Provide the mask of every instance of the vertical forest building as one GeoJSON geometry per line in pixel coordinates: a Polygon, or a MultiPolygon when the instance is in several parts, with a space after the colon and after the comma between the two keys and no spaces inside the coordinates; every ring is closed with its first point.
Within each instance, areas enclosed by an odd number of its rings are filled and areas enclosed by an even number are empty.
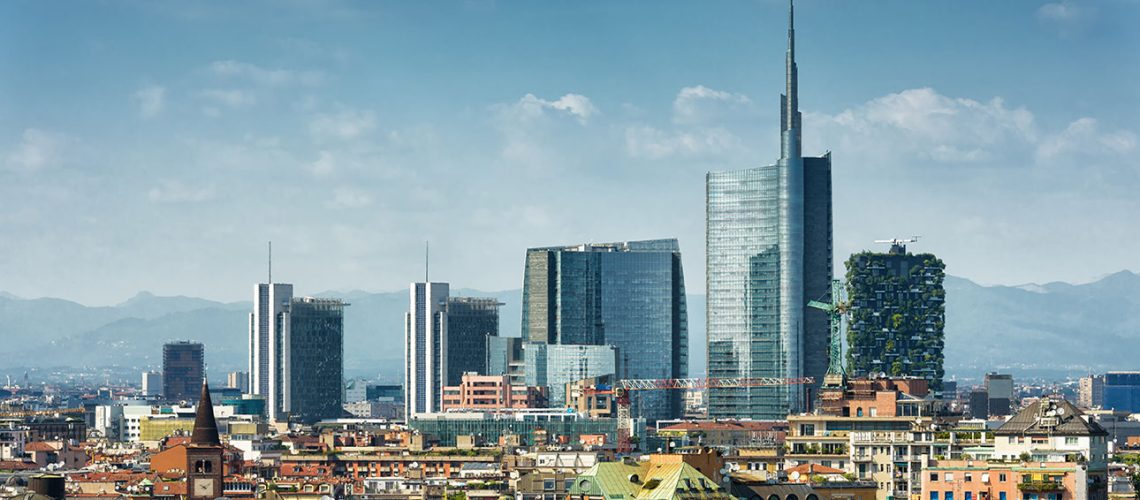
{"type": "Polygon", "coordinates": [[[932,389],[940,392],[944,373],[944,332],[945,318],[944,263],[930,253],[916,254],[907,253],[905,245],[895,243],[888,253],[863,252],[852,255],[846,263],[850,318],[847,336],[848,350],[848,374],[855,376],[866,376],[872,373],[884,373],[892,377],[911,376],[927,379],[932,389]]]}

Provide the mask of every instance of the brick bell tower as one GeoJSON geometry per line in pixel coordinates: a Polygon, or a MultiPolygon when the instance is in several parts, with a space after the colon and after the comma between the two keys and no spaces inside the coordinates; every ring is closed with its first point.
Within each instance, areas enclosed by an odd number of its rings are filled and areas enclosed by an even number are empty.
{"type": "Polygon", "coordinates": [[[223,455],[224,449],[220,440],[207,382],[203,379],[202,390],[197,406],[194,426],[190,442],[186,447],[186,457],[187,497],[191,500],[213,500],[223,496],[223,486],[224,470],[223,455]]]}

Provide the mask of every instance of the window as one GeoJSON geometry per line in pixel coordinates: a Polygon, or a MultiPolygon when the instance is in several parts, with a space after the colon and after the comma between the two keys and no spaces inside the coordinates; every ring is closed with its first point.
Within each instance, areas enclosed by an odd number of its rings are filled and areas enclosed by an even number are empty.
{"type": "Polygon", "coordinates": [[[1000,492],[999,493],[999,500],[1007,500],[1007,496],[1006,492],[1002,491],[1000,492]]]}
{"type": "Polygon", "coordinates": [[[938,473],[933,472],[931,473],[930,474],[930,480],[933,481],[938,481],[938,473]]]}
{"type": "Polygon", "coordinates": [[[952,472],[949,472],[945,473],[945,481],[947,482],[951,482],[955,479],[952,472]]]}
{"type": "Polygon", "coordinates": [[[953,493],[952,491],[948,491],[944,493],[944,499],[947,500],[953,500],[953,493]]]}
{"type": "Polygon", "coordinates": [[[1078,438],[1076,437],[1065,437],[1065,444],[1068,445],[1074,445],[1078,444],[1078,438]]]}
{"type": "Polygon", "coordinates": [[[990,477],[989,473],[983,473],[981,477],[981,481],[984,483],[989,483],[990,481],[990,477]]]}
{"type": "MultiPolygon", "coordinates": [[[[1007,481],[1007,477],[1005,473],[1000,473],[999,476],[999,480],[1000,482],[1004,482],[1007,481]]],[[[1003,497],[1001,500],[1005,500],[1003,497]]]]}
{"type": "Polygon", "coordinates": [[[964,493],[964,500],[973,500],[972,493],[973,492],[968,491],[964,493]]]}
{"type": "Polygon", "coordinates": [[[566,479],[564,483],[564,491],[569,492],[573,486],[573,483],[574,479],[572,478],[570,479],[566,479]]]}
{"type": "Polygon", "coordinates": [[[930,494],[930,500],[939,500],[939,493],[936,491],[931,491],[930,494]]]}
{"type": "Polygon", "coordinates": [[[543,487],[544,491],[553,491],[555,488],[555,480],[553,479],[544,479],[543,483],[543,487]]]}
{"type": "MultiPolygon", "coordinates": [[[[964,481],[967,482],[972,482],[972,473],[965,473],[964,476],[964,481]]],[[[967,500],[969,500],[969,497],[967,497],[967,500]]]]}

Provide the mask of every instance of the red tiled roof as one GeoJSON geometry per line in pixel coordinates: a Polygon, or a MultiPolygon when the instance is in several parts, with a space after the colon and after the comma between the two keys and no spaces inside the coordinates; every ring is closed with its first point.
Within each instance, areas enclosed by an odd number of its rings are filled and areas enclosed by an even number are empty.
{"type": "Polygon", "coordinates": [[[33,462],[16,461],[0,461],[0,470],[18,471],[19,470],[33,470],[38,468],[37,464],[33,462]]]}
{"type": "Polygon", "coordinates": [[[42,441],[36,441],[25,444],[24,450],[28,452],[49,452],[58,451],[58,449],[54,446],[42,441]]]}

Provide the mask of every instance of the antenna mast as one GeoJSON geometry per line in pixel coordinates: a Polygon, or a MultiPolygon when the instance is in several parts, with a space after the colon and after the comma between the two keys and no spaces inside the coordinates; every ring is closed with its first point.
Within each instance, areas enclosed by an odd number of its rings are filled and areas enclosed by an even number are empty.
{"type": "Polygon", "coordinates": [[[430,253],[430,242],[425,240],[425,284],[430,282],[429,276],[430,266],[430,261],[429,257],[430,253]]]}
{"type": "Polygon", "coordinates": [[[268,283],[273,284],[272,277],[272,243],[270,240],[268,243],[268,283]]]}

